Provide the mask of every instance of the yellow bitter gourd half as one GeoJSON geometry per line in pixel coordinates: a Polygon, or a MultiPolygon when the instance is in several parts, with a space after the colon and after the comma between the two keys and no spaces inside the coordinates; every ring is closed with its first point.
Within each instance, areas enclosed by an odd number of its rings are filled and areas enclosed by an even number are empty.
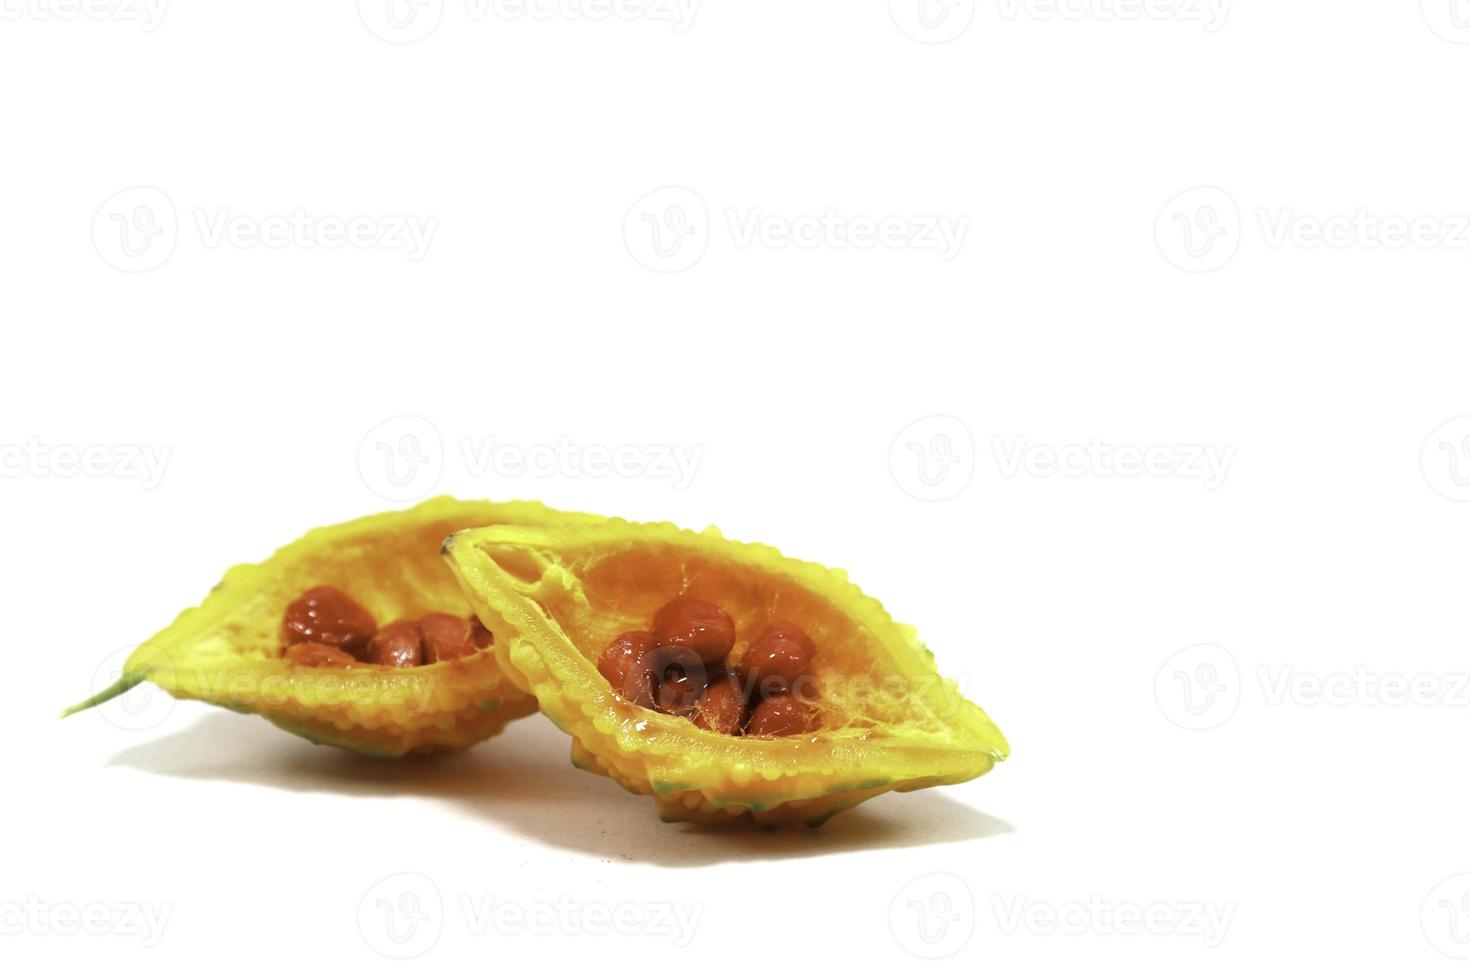
{"type": "Polygon", "coordinates": [[[557,511],[534,502],[490,503],[439,497],[404,511],[382,513],[311,531],[263,562],[233,567],[200,605],[189,609],[130,655],[117,684],[67,711],[66,715],[100,704],[147,680],[179,698],[200,700],[264,717],[283,729],[317,742],[385,758],[466,747],[500,732],[508,722],[535,712],[535,702],[506,680],[488,650],[460,659],[404,669],[355,663],[351,668],[296,666],[281,659],[283,612],[306,589],[329,584],[348,594],[383,623],[439,611],[468,617],[471,608],[438,553],[444,536],[461,528],[508,523],[539,525],[600,520],[590,515],[557,511]]]}
{"type": "Polygon", "coordinates": [[[743,819],[763,825],[801,823],[817,826],[836,813],[888,790],[905,791],[977,778],[1009,754],[1005,739],[987,715],[938,674],[931,655],[912,628],[894,622],[878,602],[862,593],[841,571],[784,557],[770,546],[732,542],[712,530],[696,533],[670,526],[609,520],[593,526],[553,528],[495,527],[457,533],[445,543],[445,554],[483,622],[497,634],[496,656],[510,681],[536,697],[541,710],[573,738],[573,764],[611,777],[633,792],[653,795],[662,819],[714,823],[743,819]],[[643,629],[663,603],[685,594],[713,603],[733,617],[739,645],[776,620],[797,623],[814,639],[820,728],[807,734],[777,738],[724,735],[701,729],[684,717],[648,710],[619,695],[596,667],[599,653],[620,632],[643,629]]]}

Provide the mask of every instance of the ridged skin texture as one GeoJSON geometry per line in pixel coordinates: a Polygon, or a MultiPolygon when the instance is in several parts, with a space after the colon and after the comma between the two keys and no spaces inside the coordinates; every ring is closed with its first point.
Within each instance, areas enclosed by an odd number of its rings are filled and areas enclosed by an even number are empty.
{"type": "Polygon", "coordinates": [[[746,820],[765,825],[800,823],[814,825],[879,793],[961,782],[984,774],[1009,753],[1004,737],[979,707],[963,699],[953,683],[942,679],[913,629],[896,623],[840,571],[783,557],[769,546],[731,542],[712,530],[697,534],[667,525],[613,521],[557,528],[499,527],[458,533],[445,544],[445,554],[482,620],[497,634],[496,657],[509,681],[535,697],[542,711],[573,738],[573,764],[613,778],[632,792],[654,796],[661,818],[709,823],[746,820]],[[602,647],[617,634],[646,622],[660,605],[683,592],[722,606],[737,622],[737,650],[773,620],[795,621],[813,635],[818,651],[814,663],[825,726],[812,734],[770,739],[724,736],[698,729],[687,720],[642,709],[618,696],[594,666],[602,647]]]}
{"type": "Polygon", "coordinates": [[[286,605],[307,588],[323,584],[337,586],[369,610],[380,625],[436,611],[469,617],[472,610],[438,552],[445,537],[458,529],[511,522],[524,525],[596,521],[594,516],[556,511],[534,502],[504,503],[464,502],[441,496],[406,511],[384,513],[312,531],[263,562],[231,568],[202,604],[186,611],[132,654],[123,670],[126,679],[151,681],[179,698],[200,700],[267,718],[282,728],[317,742],[385,758],[463,748],[500,732],[509,721],[535,712],[535,702],[506,679],[489,651],[465,659],[408,669],[356,665],[350,669],[296,667],[280,660],[281,622],[286,605]]]}

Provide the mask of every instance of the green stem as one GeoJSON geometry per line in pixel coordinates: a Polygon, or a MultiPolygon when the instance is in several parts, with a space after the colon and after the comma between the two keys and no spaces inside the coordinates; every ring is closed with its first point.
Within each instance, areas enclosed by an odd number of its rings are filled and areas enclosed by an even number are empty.
{"type": "Polygon", "coordinates": [[[149,672],[145,670],[130,672],[125,672],[118,681],[106,689],[87,699],[66,709],[61,713],[60,717],[65,718],[71,715],[97,706],[125,693],[134,687],[146,680],[149,672]]]}

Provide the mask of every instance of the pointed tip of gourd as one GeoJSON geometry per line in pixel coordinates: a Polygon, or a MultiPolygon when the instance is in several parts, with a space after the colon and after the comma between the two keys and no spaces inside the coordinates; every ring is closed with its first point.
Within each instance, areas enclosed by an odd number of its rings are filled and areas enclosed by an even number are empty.
{"type": "Polygon", "coordinates": [[[118,681],[102,691],[78,703],[63,710],[58,716],[62,719],[105,703],[125,693],[144,681],[148,675],[148,671],[137,671],[135,672],[125,672],[118,681]]]}

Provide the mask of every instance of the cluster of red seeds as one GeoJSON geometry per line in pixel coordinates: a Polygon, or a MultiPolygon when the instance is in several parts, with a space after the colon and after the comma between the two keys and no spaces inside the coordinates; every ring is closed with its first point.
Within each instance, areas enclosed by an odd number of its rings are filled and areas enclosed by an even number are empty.
{"type": "Polygon", "coordinates": [[[287,608],[282,622],[283,659],[298,666],[349,668],[365,664],[394,667],[412,667],[465,658],[492,645],[494,636],[474,617],[467,619],[443,613],[431,613],[414,620],[398,620],[379,628],[373,616],[345,593],[331,586],[317,586],[298,596],[287,608]]]}
{"type": "Polygon", "coordinates": [[[623,698],[645,708],[690,718],[698,727],[723,734],[774,737],[803,734],[820,726],[820,715],[813,703],[816,685],[809,671],[816,645],[799,626],[779,621],[764,628],[736,660],[730,657],[736,639],[733,619],[718,606],[689,596],[680,596],[656,612],[651,630],[626,632],[613,639],[601,655],[597,669],[623,698]]]}

